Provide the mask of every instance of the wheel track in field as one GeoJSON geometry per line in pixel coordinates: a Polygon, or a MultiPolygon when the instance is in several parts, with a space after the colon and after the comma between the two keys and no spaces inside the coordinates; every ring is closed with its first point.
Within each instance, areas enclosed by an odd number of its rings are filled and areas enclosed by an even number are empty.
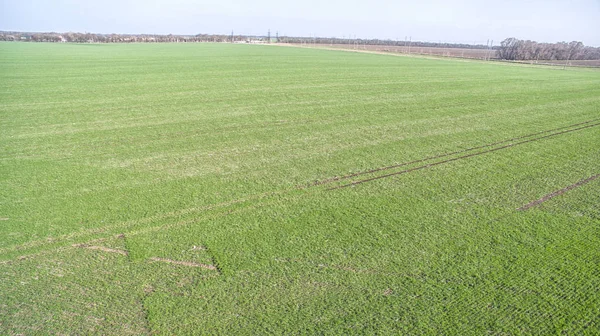
{"type": "Polygon", "coordinates": [[[23,244],[0,249],[0,254],[20,250],[24,250],[57,243],[65,241],[70,241],[79,238],[96,234],[101,234],[109,230],[125,229],[138,225],[190,214],[195,213],[205,213],[205,212],[229,207],[247,202],[284,194],[290,191],[286,189],[282,190],[260,193],[224,202],[189,208],[154,215],[135,220],[125,221],[99,227],[86,229],[56,237],[33,241],[23,244]]]}
{"type": "MultiPolygon", "coordinates": [[[[235,209],[219,208],[220,212],[212,213],[204,213],[204,216],[185,220],[180,220],[176,222],[162,225],[151,226],[135,229],[117,234],[112,232],[106,232],[104,237],[89,239],[81,239],[77,241],[71,239],[62,241],[63,245],[55,246],[38,252],[21,255],[5,260],[0,260],[0,265],[7,264],[11,264],[14,262],[31,259],[56,252],[76,248],[85,248],[91,246],[96,250],[103,250],[92,244],[100,243],[111,237],[119,237],[125,235],[129,237],[187,226],[198,223],[222,218],[231,215],[244,213],[277,203],[277,200],[269,200],[259,199],[257,203],[248,205],[235,209]]],[[[43,248],[46,245],[53,244],[59,240],[50,243],[42,244],[35,247],[43,248]]],[[[302,196],[303,194],[295,195],[294,199],[302,196]]]]}
{"type": "MultiPolygon", "coordinates": [[[[516,146],[541,140],[556,136],[589,128],[599,126],[600,123],[596,123],[576,128],[565,130],[536,138],[508,144],[502,146],[479,152],[469,154],[420,166],[396,172],[356,181],[338,186],[333,187],[326,189],[329,191],[345,188],[372,181],[376,180],[409,173],[456,161],[490,153],[516,146]]],[[[380,171],[385,169],[374,170],[376,171],[380,171]]],[[[386,169],[392,169],[391,167],[386,169]]]]}
{"type": "Polygon", "coordinates": [[[317,186],[331,183],[364,175],[397,168],[427,161],[450,156],[476,150],[499,145],[513,141],[527,138],[539,135],[562,130],[592,123],[600,120],[600,118],[597,118],[579,123],[552,129],[537,132],[501,141],[468,148],[461,150],[428,157],[421,159],[373,169],[350,174],[338,177],[334,177],[312,183],[310,186],[317,186]]]}
{"type": "Polygon", "coordinates": [[[584,185],[600,177],[600,173],[592,176],[585,179],[579,181],[562,189],[558,190],[546,195],[541,198],[531,202],[521,207],[517,208],[518,211],[524,211],[536,206],[555,197],[566,193],[569,191],[584,185]]]}
{"type": "MultiPolygon", "coordinates": [[[[44,247],[50,245],[73,241],[87,236],[107,234],[112,235],[108,231],[119,229],[127,230],[138,225],[190,214],[198,212],[204,214],[209,211],[222,211],[215,214],[169,224],[147,227],[129,232],[136,234],[162,230],[197,223],[204,220],[259,207],[263,203],[272,204],[267,200],[273,196],[286,195],[296,190],[304,190],[364,175],[392,169],[467,152],[508,143],[507,145],[490,149],[485,151],[473,153],[396,172],[325,189],[329,191],[348,187],[375,180],[408,173],[492,152],[535,141],[600,125],[600,123],[592,123],[600,120],[600,118],[557,128],[537,132],[505,140],[429,157],[412,161],[355,173],[339,177],[334,177],[307,185],[256,194],[228,201],[205,206],[195,207],[155,215],[136,220],[122,222],[96,228],[92,228],[53,238],[34,241],[6,248],[0,249],[0,253],[5,253],[44,247]],[[259,203],[244,205],[240,209],[226,210],[231,206],[254,201],[259,203]],[[529,138],[550,132],[554,133],[532,139],[513,143],[509,142],[529,138]]],[[[17,257],[18,260],[46,253],[42,252],[17,257]]],[[[57,246],[47,251],[58,250],[69,247],[62,246],[57,246]]],[[[99,239],[95,239],[77,243],[80,244],[89,244],[99,239]]],[[[7,261],[0,261],[1,264],[7,261]]]]}

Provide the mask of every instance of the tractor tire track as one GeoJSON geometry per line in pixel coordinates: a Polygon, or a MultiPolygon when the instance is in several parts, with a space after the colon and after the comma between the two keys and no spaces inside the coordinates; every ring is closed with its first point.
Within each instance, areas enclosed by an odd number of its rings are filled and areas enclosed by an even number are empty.
{"type": "Polygon", "coordinates": [[[369,174],[401,167],[440,158],[446,157],[471,151],[485,148],[499,145],[513,141],[519,140],[543,134],[562,130],[592,123],[600,120],[600,118],[596,118],[591,120],[557,128],[537,132],[509,139],[488,144],[482,145],[448,153],[428,157],[408,162],[401,163],[384,167],[359,172],[338,177],[334,177],[312,183],[307,187],[317,186],[326,184],[359,176],[369,174]]]}
{"type": "MultiPolygon", "coordinates": [[[[173,229],[187,226],[207,221],[211,221],[232,215],[241,214],[267,206],[277,204],[278,200],[268,200],[260,199],[258,203],[254,204],[249,204],[236,209],[220,209],[221,211],[198,218],[194,218],[187,220],[182,220],[178,222],[141,228],[125,232],[117,235],[111,234],[109,236],[121,237],[127,235],[127,237],[173,229]]],[[[21,255],[10,259],[0,261],[0,265],[5,264],[11,264],[19,261],[38,258],[37,257],[68,249],[79,248],[104,241],[109,237],[104,237],[68,245],[56,246],[39,252],[21,255]]],[[[300,198],[306,194],[300,194],[290,197],[290,200],[300,198]]],[[[220,271],[219,267],[217,262],[216,268],[220,271]]]]}
{"type": "Polygon", "coordinates": [[[594,127],[600,125],[599,123],[589,125],[563,131],[551,134],[536,138],[509,144],[484,151],[461,156],[446,160],[440,161],[417,167],[383,175],[361,180],[327,189],[329,191],[345,188],[368,182],[393,176],[405,174],[416,171],[421,170],[440,165],[485,154],[520,145],[568,133],[594,127]]]}
{"type": "Polygon", "coordinates": [[[582,180],[578,182],[562,189],[558,190],[546,195],[539,199],[531,202],[517,209],[519,211],[525,211],[557,196],[564,194],[569,191],[586,184],[600,177],[600,174],[598,174],[582,180]]]}
{"type": "Polygon", "coordinates": [[[107,231],[121,229],[126,230],[131,227],[151,223],[162,220],[183,216],[195,213],[204,213],[230,207],[247,202],[258,200],[288,193],[293,190],[282,190],[259,193],[228,201],[196,207],[189,208],[163,213],[157,214],[139,219],[125,221],[93,228],[84,229],[79,231],[55,237],[50,237],[45,239],[27,242],[23,244],[4,248],[0,248],[0,254],[12,252],[20,250],[27,250],[74,240],[83,237],[93,235],[102,235],[107,231]]]}
{"type": "MultiPolygon", "coordinates": [[[[485,151],[471,154],[402,171],[359,181],[348,184],[327,189],[325,190],[334,190],[386,177],[403,174],[466,158],[483,154],[561,134],[599,125],[600,123],[588,125],[593,122],[600,120],[600,118],[590,120],[549,130],[541,131],[497,142],[479,146],[399,164],[356,173],[340,177],[335,177],[308,185],[268,192],[259,193],[236,199],[219,203],[173,211],[142,218],[79,231],[61,236],[34,241],[10,247],[0,248],[0,254],[14,252],[20,250],[24,251],[76,240],[85,236],[106,234],[108,230],[122,229],[126,230],[133,227],[157,221],[189,214],[223,210],[229,207],[247,202],[255,201],[259,204],[243,206],[239,209],[226,211],[225,214],[234,213],[240,210],[249,209],[260,207],[260,203],[271,204],[268,199],[274,196],[283,196],[295,190],[302,190],[362,175],[369,174],[444,157],[493,146],[538,135],[583,125],[587,125],[579,128],[568,130],[529,140],[511,144],[485,151]]],[[[133,233],[156,231],[200,221],[204,218],[196,218],[192,220],[163,225],[147,227],[141,230],[130,231],[133,233]]],[[[25,254],[18,258],[38,255],[43,253],[25,254]]],[[[60,250],[65,246],[57,246],[48,250],[60,250]]],[[[211,218],[215,216],[207,214],[206,218],[211,218]]]]}

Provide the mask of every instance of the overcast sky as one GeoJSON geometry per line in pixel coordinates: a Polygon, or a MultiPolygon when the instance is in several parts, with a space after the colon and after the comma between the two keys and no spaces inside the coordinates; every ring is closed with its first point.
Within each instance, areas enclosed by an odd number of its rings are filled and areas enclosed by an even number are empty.
{"type": "Polygon", "coordinates": [[[493,39],[496,45],[507,36],[549,42],[578,40],[587,45],[600,46],[600,0],[445,0],[394,1],[372,0],[312,0],[294,1],[254,0],[248,1],[232,0],[17,0],[0,0],[0,30],[113,33],[197,34],[202,33],[218,33],[229,34],[233,29],[237,34],[266,35],[268,29],[281,35],[306,36],[323,36],[402,39],[411,35],[413,40],[453,42],[486,44],[488,39],[493,39]]]}

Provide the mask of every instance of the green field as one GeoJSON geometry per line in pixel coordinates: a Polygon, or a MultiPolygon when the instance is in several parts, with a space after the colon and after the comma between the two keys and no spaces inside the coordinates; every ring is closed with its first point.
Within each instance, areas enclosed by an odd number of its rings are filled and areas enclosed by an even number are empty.
{"type": "Polygon", "coordinates": [[[207,44],[100,45],[0,43],[0,335],[66,334],[265,334],[598,335],[600,326],[600,178],[592,179],[600,173],[600,71],[533,67],[445,59],[429,59],[274,46],[207,44]]]}

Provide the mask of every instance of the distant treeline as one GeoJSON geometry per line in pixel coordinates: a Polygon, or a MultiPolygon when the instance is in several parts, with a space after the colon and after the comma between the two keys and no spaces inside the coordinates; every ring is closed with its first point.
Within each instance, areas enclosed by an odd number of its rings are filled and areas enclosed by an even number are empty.
{"type": "MultiPolygon", "coordinates": [[[[60,42],[87,43],[161,43],[210,42],[258,42],[265,43],[276,42],[280,43],[333,44],[346,44],[369,45],[427,47],[478,49],[486,49],[490,46],[478,44],[461,44],[453,43],[385,40],[379,39],[358,39],[314,37],[297,37],[281,36],[273,37],[240,35],[208,34],[184,35],[124,34],[104,34],[68,32],[64,33],[43,33],[11,32],[1,31],[0,36],[0,41],[60,42]]],[[[528,40],[521,40],[514,38],[506,38],[499,46],[490,47],[496,50],[498,58],[508,60],[600,60],[600,48],[584,46],[582,42],[576,42],[540,43],[528,40]]]]}
{"type": "Polygon", "coordinates": [[[540,43],[528,40],[521,40],[514,38],[508,38],[501,42],[501,46],[497,50],[497,54],[498,58],[508,60],[596,60],[600,59],[600,48],[595,47],[584,46],[582,42],[575,41],[571,42],[545,43],[540,43]]]}
{"type": "Polygon", "coordinates": [[[340,44],[380,45],[397,46],[430,47],[451,48],[486,49],[489,47],[485,45],[479,45],[410,41],[402,41],[375,39],[323,38],[325,37],[308,37],[272,36],[271,39],[265,36],[232,35],[214,34],[182,35],[128,34],[106,34],[84,33],[69,32],[65,33],[53,33],[6,32],[0,32],[0,41],[58,42],[89,43],[146,43],[191,42],[243,42],[248,41],[290,43],[340,44]]]}
{"type": "Polygon", "coordinates": [[[0,32],[0,41],[18,41],[41,42],[61,42],[84,43],[142,43],[197,42],[224,42],[256,40],[262,40],[258,37],[237,35],[200,34],[196,35],[179,35],[131,34],[105,34],[69,32],[65,33],[56,33],[52,32],[48,33],[8,32],[0,32]]]}

